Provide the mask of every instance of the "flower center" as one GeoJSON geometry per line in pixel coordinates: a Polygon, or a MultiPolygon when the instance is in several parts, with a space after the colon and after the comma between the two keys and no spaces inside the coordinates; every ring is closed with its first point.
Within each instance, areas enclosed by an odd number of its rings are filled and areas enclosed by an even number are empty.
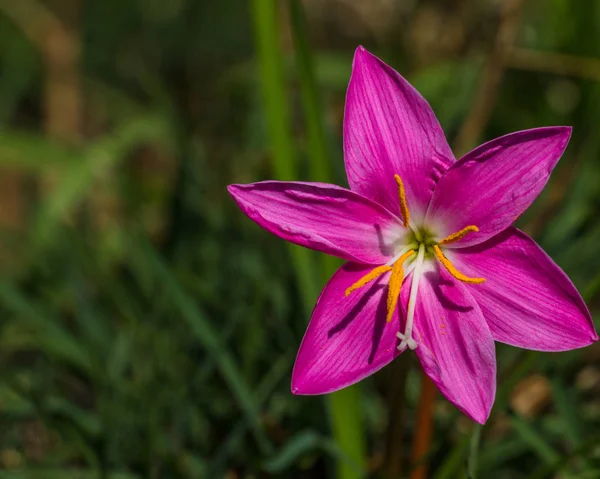
{"type": "Polygon", "coordinates": [[[479,232],[478,226],[470,225],[448,236],[440,241],[436,241],[436,236],[425,228],[417,228],[411,223],[404,185],[399,175],[395,175],[400,203],[400,208],[404,226],[411,229],[412,233],[398,253],[386,264],[375,268],[352,285],[345,292],[346,298],[353,292],[378,278],[382,275],[391,272],[388,282],[387,307],[386,321],[390,322],[396,309],[402,284],[405,278],[412,272],[413,274],[407,309],[407,315],[404,333],[397,332],[397,336],[401,341],[397,350],[401,350],[408,346],[412,351],[419,346],[412,336],[415,309],[419,285],[424,269],[426,259],[437,259],[455,279],[466,283],[477,284],[485,282],[485,278],[477,278],[469,277],[458,271],[452,263],[443,253],[442,247],[458,241],[468,234],[479,232]],[[408,267],[404,268],[404,263],[409,261],[408,267]]]}

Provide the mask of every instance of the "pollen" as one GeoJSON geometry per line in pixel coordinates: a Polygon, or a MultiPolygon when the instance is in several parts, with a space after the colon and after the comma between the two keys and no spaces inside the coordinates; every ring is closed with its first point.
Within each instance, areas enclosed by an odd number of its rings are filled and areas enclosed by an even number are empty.
{"type": "Polygon", "coordinates": [[[396,174],[394,177],[398,186],[398,191],[400,202],[400,207],[401,211],[404,221],[404,227],[408,227],[410,219],[410,215],[407,203],[405,190],[403,182],[400,176],[396,174]]]}
{"type": "Polygon", "coordinates": [[[458,271],[450,261],[444,255],[438,245],[434,245],[434,253],[436,257],[444,266],[453,277],[460,281],[467,283],[476,284],[481,284],[487,280],[484,278],[477,278],[469,277],[458,271]]]}
{"type": "Polygon", "coordinates": [[[392,267],[387,265],[383,265],[375,268],[352,285],[344,291],[347,298],[351,293],[360,288],[379,277],[381,275],[393,269],[392,267]]]}
{"type": "Polygon", "coordinates": [[[392,319],[394,311],[395,311],[404,277],[404,270],[403,265],[404,261],[414,254],[414,250],[411,250],[402,255],[394,264],[393,266],[388,288],[387,305],[387,314],[386,321],[389,323],[392,319]]]}
{"type": "Polygon", "coordinates": [[[468,234],[472,232],[479,232],[479,228],[474,225],[469,225],[457,232],[451,234],[444,239],[438,244],[445,245],[453,243],[458,241],[468,234]]]}

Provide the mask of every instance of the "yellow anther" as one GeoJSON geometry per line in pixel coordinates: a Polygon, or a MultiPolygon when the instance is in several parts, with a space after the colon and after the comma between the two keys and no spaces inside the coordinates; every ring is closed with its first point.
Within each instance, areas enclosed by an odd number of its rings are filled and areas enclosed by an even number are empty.
{"type": "Polygon", "coordinates": [[[403,265],[404,261],[414,254],[413,249],[403,255],[394,263],[388,286],[387,309],[387,314],[386,321],[389,323],[392,319],[393,314],[396,308],[404,276],[404,272],[403,265]]]}
{"type": "Polygon", "coordinates": [[[402,265],[399,261],[394,264],[389,282],[388,288],[387,307],[387,315],[386,320],[388,323],[392,320],[393,314],[396,308],[404,275],[404,270],[402,265]]]}
{"type": "Polygon", "coordinates": [[[453,277],[460,281],[473,284],[481,284],[487,280],[484,278],[475,278],[469,277],[465,275],[458,271],[450,261],[444,255],[438,245],[434,245],[434,253],[436,257],[444,266],[453,277]]]}
{"type": "Polygon", "coordinates": [[[404,227],[408,227],[410,219],[410,215],[406,199],[405,189],[402,180],[400,176],[396,174],[394,177],[398,186],[398,190],[400,202],[400,207],[404,222],[404,227]]]}
{"type": "Polygon", "coordinates": [[[450,244],[458,241],[469,233],[474,232],[479,232],[479,228],[474,225],[469,225],[459,231],[449,235],[438,244],[445,245],[450,244]]]}
{"type": "Polygon", "coordinates": [[[380,275],[392,270],[392,267],[387,265],[383,265],[375,268],[352,285],[346,289],[345,294],[346,297],[350,295],[354,291],[360,288],[379,277],[380,275]]]}

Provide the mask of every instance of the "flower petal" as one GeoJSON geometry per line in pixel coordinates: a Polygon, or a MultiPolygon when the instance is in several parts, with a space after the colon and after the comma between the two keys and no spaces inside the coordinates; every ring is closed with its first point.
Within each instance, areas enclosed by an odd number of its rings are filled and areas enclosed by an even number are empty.
{"type": "Polygon", "coordinates": [[[322,394],[332,392],[357,382],[375,372],[387,364],[401,353],[396,349],[399,342],[395,334],[400,330],[398,313],[394,315],[391,323],[386,323],[387,286],[389,273],[384,274],[377,279],[345,297],[345,290],[373,269],[363,265],[348,263],[336,272],[323,291],[317,303],[297,356],[292,376],[292,392],[296,394],[322,394]]]}
{"type": "Polygon", "coordinates": [[[457,267],[468,274],[485,277],[486,282],[469,289],[481,308],[495,340],[522,348],[544,351],[563,351],[587,346],[598,339],[589,311],[579,293],[566,275],[530,237],[515,228],[510,228],[486,243],[465,249],[455,250],[452,255],[457,267]]]}
{"type": "Polygon", "coordinates": [[[466,247],[483,242],[510,226],[530,205],[545,186],[552,171],[566,147],[571,133],[571,127],[546,127],[512,133],[483,144],[464,156],[447,171],[438,182],[427,215],[427,224],[434,227],[439,234],[445,236],[458,231],[470,225],[476,225],[480,232],[466,235],[462,240],[447,246],[452,247],[466,247]]]}
{"type": "MultiPolygon", "coordinates": [[[[496,371],[495,348],[491,333],[477,304],[465,286],[448,275],[437,266],[434,270],[424,273],[419,286],[414,318],[414,336],[418,344],[416,352],[426,373],[450,402],[472,419],[483,424],[487,419],[494,401],[496,386],[496,371]]],[[[403,305],[407,304],[407,294],[410,287],[406,285],[404,289],[403,305]]]]}
{"type": "Polygon", "coordinates": [[[400,214],[397,185],[394,179],[395,174],[399,174],[405,185],[407,201],[411,215],[419,222],[423,217],[437,181],[442,173],[453,163],[454,157],[438,121],[426,100],[397,72],[360,46],[356,51],[346,99],[344,123],[344,152],[347,175],[351,189],[378,202],[396,214],[400,214]]]}
{"type": "Polygon", "coordinates": [[[252,184],[228,186],[228,191],[246,215],[266,230],[290,242],[349,260],[363,263],[378,264],[386,263],[394,254],[395,242],[401,240],[406,230],[399,219],[378,204],[352,191],[333,185],[313,183],[266,181],[252,184]]]}

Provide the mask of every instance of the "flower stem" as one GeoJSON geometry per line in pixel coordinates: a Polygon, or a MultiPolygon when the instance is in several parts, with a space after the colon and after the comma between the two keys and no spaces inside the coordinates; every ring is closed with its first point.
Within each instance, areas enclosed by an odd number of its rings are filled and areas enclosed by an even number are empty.
{"type": "Polygon", "coordinates": [[[338,446],[351,461],[339,460],[336,464],[336,479],[358,479],[364,476],[361,470],[365,469],[365,447],[359,385],[355,385],[328,395],[328,402],[332,434],[338,446]]]}
{"type": "MultiPolygon", "coordinates": [[[[256,52],[259,66],[260,78],[270,144],[272,166],[278,180],[292,180],[296,178],[297,165],[295,159],[285,83],[283,54],[279,40],[277,4],[274,0],[254,0],[252,10],[255,32],[256,52]]],[[[296,246],[289,245],[290,255],[303,303],[307,306],[309,312],[318,296],[318,283],[315,279],[316,269],[312,255],[306,250],[296,246]]]]}
{"type": "Polygon", "coordinates": [[[478,466],[479,458],[479,447],[481,436],[482,427],[480,424],[474,423],[473,428],[470,444],[470,448],[468,462],[468,475],[470,479],[476,479],[477,475],[478,466]]]}
{"type": "Polygon", "coordinates": [[[426,479],[428,470],[427,463],[424,459],[429,451],[431,441],[433,425],[433,412],[437,390],[436,386],[425,373],[422,373],[421,390],[419,404],[417,414],[417,421],[413,443],[412,456],[412,464],[416,466],[410,475],[410,479],[426,479]]]}
{"type": "MultiPolygon", "coordinates": [[[[309,158],[308,166],[310,181],[333,182],[332,171],[328,159],[330,157],[327,145],[322,103],[315,78],[313,60],[306,30],[306,19],[301,2],[297,0],[289,0],[289,10],[294,51],[301,94],[309,158]]],[[[336,478],[341,479],[353,479],[361,477],[361,470],[365,464],[365,435],[362,421],[361,396],[359,386],[353,386],[327,396],[326,401],[329,409],[332,434],[337,444],[351,462],[340,460],[336,463],[336,478]]],[[[339,260],[326,256],[321,256],[323,280],[327,281],[334,273],[339,266],[339,260]]]]}
{"type": "MultiPolygon", "coordinates": [[[[280,19],[278,8],[283,4],[274,0],[253,0],[252,5],[257,55],[274,171],[279,180],[297,179],[299,170],[294,153],[296,149],[292,138],[284,71],[284,55],[280,45],[279,31],[280,19]]],[[[300,1],[291,4],[292,32],[296,37],[294,41],[305,114],[310,153],[309,176],[312,180],[331,182],[327,161],[328,155],[322,122],[323,118],[308,45],[305,35],[300,1]]],[[[337,479],[356,479],[363,476],[359,469],[365,464],[365,446],[361,415],[360,390],[354,386],[326,397],[331,420],[332,434],[340,449],[350,461],[337,461],[337,479]]],[[[292,259],[305,313],[309,315],[318,296],[318,287],[325,275],[320,275],[312,255],[307,251],[291,245],[292,259]]],[[[337,263],[334,259],[324,258],[321,263],[328,279],[336,269],[337,263]]]]}

